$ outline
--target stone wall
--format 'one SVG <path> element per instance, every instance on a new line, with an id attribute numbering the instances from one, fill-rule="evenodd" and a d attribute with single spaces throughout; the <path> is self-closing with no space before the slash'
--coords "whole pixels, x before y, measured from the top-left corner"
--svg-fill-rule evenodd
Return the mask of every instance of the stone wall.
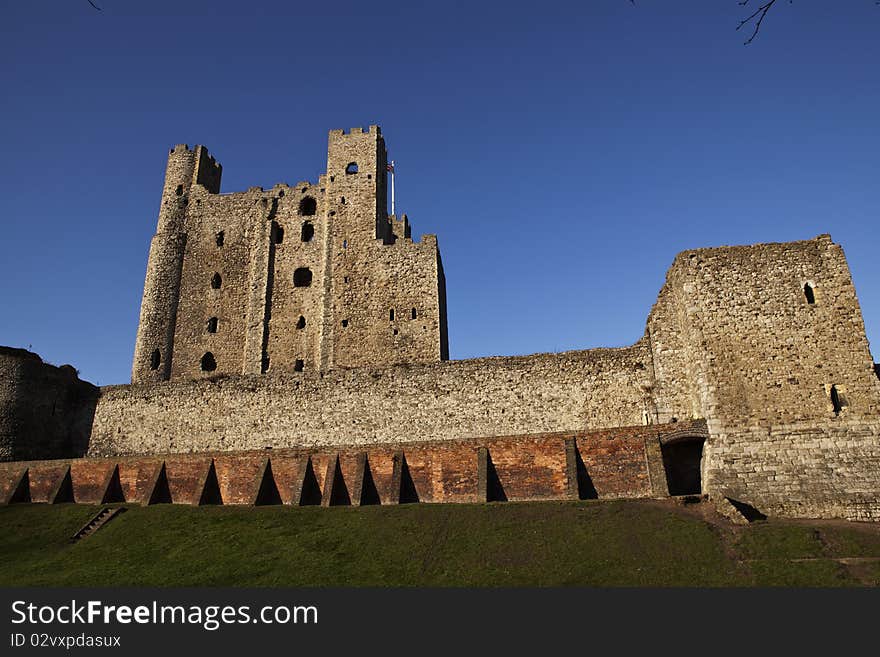
<path id="1" fill-rule="evenodd" d="M 335 445 L 401 443 L 619 427 L 644 424 L 650 385 L 650 353 L 644 341 L 632 347 L 516 357 L 504 357 L 378 368 L 339 369 L 323 373 L 220 376 L 202 380 L 103 388 L 93 427 L 89 454 L 94 456 Z"/>
<path id="2" fill-rule="evenodd" d="M 310 367 L 293 374 L 284 362 L 262 374 L 259 340 L 281 339 L 284 330 L 271 328 L 280 315 L 260 312 L 275 302 L 263 294 L 273 286 L 251 287 L 242 299 L 252 318 L 244 328 L 248 372 L 102 388 L 94 415 L 87 455 L 117 463 L 123 487 L 146 477 L 124 457 L 149 456 L 153 469 L 166 460 L 167 475 L 191 488 L 214 455 L 214 476 L 227 482 L 265 476 L 265 454 L 272 454 L 271 469 L 289 480 L 302 464 L 280 456 L 279 450 L 312 453 L 317 479 L 338 468 L 344 480 L 363 478 L 365 452 L 379 487 L 400 483 L 400 450 L 405 451 L 409 475 L 428 500 L 462 501 L 500 494 L 514 500 L 571 493 L 571 471 L 593 473 L 607 496 L 660 494 L 660 482 L 676 480 L 676 490 L 688 489 L 695 476 L 697 489 L 718 499 L 727 497 L 772 514 L 880 520 L 880 385 L 867 343 L 859 305 L 842 250 L 826 235 L 808 241 L 686 251 L 676 258 L 647 321 L 645 336 L 631 347 L 524 356 L 347 368 L 320 346 L 343 306 L 323 305 L 323 329 L 301 344 L 290 338 L 286 345 L 317 344 L 313 358 L 334 368 Z M 442 281 L 442 269 L 432 241 L 407 242 L 406 221 L 394 219 L 390 238 L 362 246 L 382 269 L 431 267 Z M 288 193 L 263 206 L 263 191 L 250 191 L 235 199 L 264 213 L 265 257 L 284 260 L 280 250 L 300 219 L 281 210 Z M 373 334 L 411 339 L 423 325 L 435 337 L 444 330 L 440 320 L 416 306 L 416 315 L 385 316 L 349 346 L 372 344 Z M 411 293 L 387 279 L 383 295 L 359 307 L 387 312 L 389 303 L 407 308 Z M 35 446 L 40 443 L 6 420 L 7 444 Z M 4 407 L 15 408 L 18 386 L 4 385 Z M 51 456 L 59 446 L 49 431 L 40 452 Z M 227 483 L 224 495 L 244 501 L 239 484 Z M 57 474 L 41 474 L 32 485 L 43 491 Z M 614 442 L 647 431 L 659 440 Z M 286 232 L 272 257 L 274 223 Z M 192 454 L 200 473 L 187 469 L 188 458 L 152 455 Z M 37 385 L 22 399 L 43 399 Z M 272 268 L 251 260 L 251 270 L 271 272 Z M 218 228 L 208 223 L 201 236 L 208 239 Z M 576 478 L 578 490 L 590 490 L 591 482 Z M 41 400 L 34 421 L 48 413 Z M 177 344 L 186 344 L 186 334 L 178 332 Z M 414 295 L 430 293 L 416 285 Z"/>
<path id="3" fill-rule="evenodd" d="M 99 392 L 97 388 L 79 379 L 75 369 L 68 365 L 57 367 L 44 363 L 36 354 L 20 349 L 0 347 L 0 461 L 82 456 L 87 450 L 95 406 Z"/>
<path id="4" fill-rule="evenodd" d="M 826 235 L 808 241 L 687 251 L 677 256 L 647 326 L 657 384 L 655 397 L 660 421 L 674 416 L 707 418 L 710 436 L 704 459 L 704 489 L 717 496 L 731 496 L 772 512 L 786 513 L 797 507 L 811 515 L 824 515 L 853 501 L 851 518 L 880 518 L 880 381 L 875 374 L 856 294 L 842 249 Z"/>
<path id="5" fill-rule="evenodd" d="M 95 504 L 114 502 L 205 504 L 393 504 L 411 502 L 473 502 L 560 499 L 603 499 L 666 496 L 666 485 L 656 447 L 664 434 L 675 429 L 678 425 L 654 425 L 593 432 L 577 432 L 370 446 L 340 445 L 330 449 L 282 449 L 65 460 L 0 463 L 0 502 L 84 503 Z"/>

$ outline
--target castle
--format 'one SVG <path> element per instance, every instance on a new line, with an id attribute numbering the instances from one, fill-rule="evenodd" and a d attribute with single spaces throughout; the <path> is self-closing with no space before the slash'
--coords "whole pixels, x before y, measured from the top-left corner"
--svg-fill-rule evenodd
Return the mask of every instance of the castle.
<path id="1" fill-rule="evenodd" d="M 201 147 L 176 146 L 169 155 L 156 235 L 152 239 L 130 385 L 95 387 L 78 380 L 71 367 L 56 368 L 21 350 L 0 348 L 0 494 L 7 501 L 113 501 L 248 504 L 351 504 L 706 495 L 732 518 L 741 519 L 743 509 L 782 516 L 880 520 L 880 388 L 844 251 L 825 234 L 806 241 L 690 250 L 676 256 L 638 342 L 631 347 L 448 361 L 444 271 L 434 235 L 413 242 L 407 219 L 386 214 L 387 159 L 381 130 L 330 131 L 326 173 L 316 182 L 220 195 L 221 166 Z"/>
<path id="2" fill-rule="evenodd" d="M 386 212 L 387 158 L 383 137 L 376 125 L 366 131 L 330 132 L 326 172 L 315 184 L 277 185 L 268 192 L 256 187 L 242 193 L 219 195 L 222 169 L 203 147 L 174 146 L 169 155 L 156 235 L 152 240 L 132 373 L 132 383 L 179 380 L 214 374 L 258 374 L 273 371 L 306 371 L 403 363 L 429 363 L 448 359 L 444 276 L 435 235 L 425 236 L 421 242 L 413 242 L 407 217 L 389 217 Z"/>

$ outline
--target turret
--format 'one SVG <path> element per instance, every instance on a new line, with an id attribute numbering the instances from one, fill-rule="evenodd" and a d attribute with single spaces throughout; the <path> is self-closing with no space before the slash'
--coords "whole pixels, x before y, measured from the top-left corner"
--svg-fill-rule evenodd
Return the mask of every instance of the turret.
<path id="1" fill-rule="evenodd" d="M 186 144 L 174 146 L 169 153 L 156 234 L 152 239 L 142 302 L 132 373 L 132 383 L 142 383 L 169 380 L 171 372 L 171 364 L 182 268 L 187 238 L 185 220 L 191 189 L 195 185 L 201 185 L 208 193 L 219 193 L 222 168 L 209 154 L 205 146 L 197 146 L 191 150 Z"/>
<path id="2" fill-rule="evenodd" d="M 341 244 L 343 240 L 348 244 L 358 244 L 378 238 L 388 242 L 390 233 L 387 217 L 386 183 L 387 173 L 387 157 L 384 140 L 378 126 L 371 126 L 366 132 L 361 127 L 353 128 L 347 133 L 342 130 L 330 130 L 328 142 L 327 187 L 328 192 L 327 207 L 332 212 L 337 233 L 336 240 Z"/>

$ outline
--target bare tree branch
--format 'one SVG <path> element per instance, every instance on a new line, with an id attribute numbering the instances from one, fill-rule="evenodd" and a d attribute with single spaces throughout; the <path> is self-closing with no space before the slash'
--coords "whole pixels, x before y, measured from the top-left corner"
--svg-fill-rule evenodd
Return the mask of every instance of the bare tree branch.
<path id="1" fill-rule="evenodd" d="M 103 10 L 92 2 L 92 0 L 87 0 L 92 7 L 99 11 L 101 11 Z"/>
<path id="2" fill-rule="evenodd" d="M 761 27 L 763 21 L 769 11 L 778 0 L 770 0 L 763 5 L 759 7 L 749 16 L 741 22 L 736 29 L 738 31 L 745 25 L 757 18 L 754 24 L 754 30 L 751 36 L 744 42 L 744 46 L 750 44 L 756 37 Z M 750 1 L 748 0 L 741 0 L 738 4 L 743 7 Z M 794 0 L 789 0 L 790 5 Z"/>

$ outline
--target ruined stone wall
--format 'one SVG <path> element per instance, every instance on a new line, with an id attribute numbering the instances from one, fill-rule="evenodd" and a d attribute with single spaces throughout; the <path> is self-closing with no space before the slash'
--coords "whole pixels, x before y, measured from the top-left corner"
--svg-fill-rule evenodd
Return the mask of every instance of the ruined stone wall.
<path id="1" fill-rule="evenodd" d="M 133 369 L 133 383 L 203 378 L 219 374 L 251 374 L 327 370 L 335 367 L 434 362 L 448 357 L 445 309 L 445 285 L 435 236 L 426 236 L 419 244 L 393 227 L 400 223 L 386 214 L 386 153 L 381 131 L 374 125 L 368 130 L 330 131 L 327 170 L 317 183 L 280 184 L 267 191 L 256 187 L 245 192 L 219 195 L 221 169 L 203 147 L 176 146 L 170 153 L 156 236 L 152 240 Z M 419 324 L 393 326 L 392 307 L 401 321 L 404 315 Z"/>
<path id="2" fill-rule="evenodd" d="M 492 358 L 379 368 L 340 369 L 325 373 L 308 372 L 298 375 L 237 376 L 136 386 L 103 387 L 95 419 L 89 453 L 95 456 L 351 444 L 400 443 L 643 425 L 650 379 L 650 354 L 644 341 L 633 347 L 517 357 Z"/>
<path id="3" fill-rule="evenodd" d="M 788 513 L 794 508 L 811 509 L 808 515 L 826 515 L 850 507 L 849 517 L 880 517 L 880 383 L 874 372 L 858 301 L 842 249 L 826 235 L 808 241 L 687 251 L 677 256 L 648 324 L 657 383 L 657 406 L 670 415 L 687 413 L 707 419 L 710 435 L 704 456 L 704 490 L 746 501 L 764 510 Z M 866 508 L 865 495 L 875 500 Z"/>
<path id="4" fill-rule="evenodd" d="M 82 456 L 87 450 L 98 389 L 90 384 L 79 379 L 75 369 L 68 365 L 57 367 L 44 363 L 36 354 L 20 349 L 0 347 L 0 461 Z"/>

